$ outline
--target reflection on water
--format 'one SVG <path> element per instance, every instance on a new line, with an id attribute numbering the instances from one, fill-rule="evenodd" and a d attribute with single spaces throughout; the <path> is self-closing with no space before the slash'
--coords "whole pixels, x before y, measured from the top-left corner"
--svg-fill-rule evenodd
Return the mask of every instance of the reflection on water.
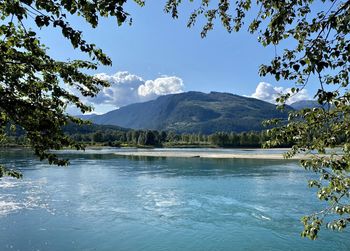
<path id="1" fill-rule="evenodd" d="M 17 212 L 23 210 L 32 210 L 38 208 L 47 209 L 47 211 L 50 211 L 49 206 L 48 208 L 47 194 L 44 189 L 46 183 L 46 179 L 33 180 L 19 180 L 8 178 L 3 178 L 0 182 L 0 217 L 8 214 Z M 18 193 L 19 190 L 23 190 L 21 194 Z"/>
<path id="2" fill-rule="evenodd" d="M 9 178 L 1 179 L 0 184 L 0 250 L 153 250 L 301 250 L 346 250 L 350 244 L 349 232 L 338 234 L 325 231 L 321 233 L 320 240 L 314 242 L 298 237 L 302 227 L 299 220 L 303 213 L 312 212 L 322 205 L 316 200 L 312 190 L 307 188 L 306 181 L 309 175 L 300 168 L 295 161 L 239 159 L 226 160 L 220 159 L 132 157 L 117 157 L 106 150 L 101 155 L 96 151 L 82 154 L 68 152 L 64 157 L 71 158 L 71 165 L 67 168 L 49 166 L 34 160 L 30 154 L 23 152 L 0 153 L 1 162 L 19 166 L 24 174 L 24 179 L 19 181 Z"/>

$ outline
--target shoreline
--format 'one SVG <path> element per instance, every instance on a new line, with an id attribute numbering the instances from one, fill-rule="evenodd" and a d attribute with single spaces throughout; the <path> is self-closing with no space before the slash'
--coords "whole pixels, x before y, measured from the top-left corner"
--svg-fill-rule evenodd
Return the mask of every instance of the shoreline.
<path id="1" fill-rule="evenodd" d="M 253 153 L 255 154 L 249 153 L 245 154 L 241 153 L 220 153 L 200 152 L 196 152 L 174 151 L 159 152 L 153 151 L 136 151 L 134 152 L 130 151 L 125 152 L 115 152 L 112 154 L 119 156 L 147 157 L 183 158 L 201 158 L 224 159 L 269 159 L 282 160 L 286 160 L 281 153 L 279 154 L 265 154 Z M 308 157 L 304 155 L 297 155 L 289 159 L 294 160 L 300 160 Z"/>
<path id="2" fill-rule="evenodd" d="M 133 157 L 177 158 L 191 158 L 214 159 L 245 159 L 280 160 L 300 160 L 309 158 L 311 154 L 300 154 L 288 159 L 284 158 L 283 153 L 288 151 L 288 148 L 273 148 L 269 149 L 255 148 L 237 148 L 233 149 L 229 148 L 206 148 L 210 150 L 208 152 L 203 148 L 187 148 L 183 149 L 179 148 L 144 148 L 124 147 L 120 148 L 102 147 L 90 147 L 85 148 L 86 151 L 80 151 L 73 149 L 68 149 L 52 151 L 58 154 L 63 154 L 67 151 L 77 153 L 87 153 L 90 151 L 98 151 L 93 154 L 111 154 L 116 156 Z M 30 150 L 30 148 L 16 147 L 12 148 L 2 148 L 2 150 L 16 151 L 25 149 Z M 236 150 L 241 152 L 226 152 L 231 150 Z M 109 151 L 105 152 L 99 152 L 105 149 Z M 264 152 L 259 152 L 260 149 Z"/>

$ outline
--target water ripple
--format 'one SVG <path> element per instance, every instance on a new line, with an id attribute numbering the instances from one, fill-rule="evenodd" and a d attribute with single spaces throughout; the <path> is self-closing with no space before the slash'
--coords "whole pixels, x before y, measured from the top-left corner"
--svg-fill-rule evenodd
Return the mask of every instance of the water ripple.
<path id="1" fill-rule="evenodd" d="M 48 202 L 49 200 L 48 195 L 43 188 L 47 182 L 46 179 L 32 180 L 19 180 L 12 178 L 7 178 L 1 178 L 0 187 L 1 191 L 0 202 L 0 217 L 15 213 L 21 210 L 30 210 L 39 208 L 47 210 L 48 212 L 55 213 L 49 206 Z"/>

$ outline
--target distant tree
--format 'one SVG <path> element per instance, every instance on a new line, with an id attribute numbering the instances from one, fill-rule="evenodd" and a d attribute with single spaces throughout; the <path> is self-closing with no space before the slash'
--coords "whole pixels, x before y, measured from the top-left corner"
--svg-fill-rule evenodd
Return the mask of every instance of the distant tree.
<path id="1" fill-rule="evenodd" d="M 250 132 L 249 134 L 248 132 L 248 146 L 251 147 L 257 147 L 262 146 L 258 143 L 260 142 L 260 138 L 258 134 L 254 132 Z"/>
<path id="2" fill-rule="evenodd" d="M 127 139 L 126 134 L 125 132 L 118 132 L 117 135 L 118 133 L 117 137 L 120 142 L 126 142 Z"/>
<path id="3" fill-rule="evenodd" d="M 94 133 L 92 138 L 94 142 L 100 143 L 98 142 L 103 142 L 103 136 L 102 132 L 98 131 L 99 132 Z"/>
<path id="4" fill-rule="evenodd" d="M 146 144 L 146 139 L 144 131 L 143 133 L 142 131 L 139 135 L 137 143 L 139 146 L 142 146 Z"/>
<path id="5" fill-rule="evenodd" d="M 222 132 L 218 132 L 211 135 L 210 136 L 211 139 L 210 140 L 212 144 L 222 147 L 225 147 L 229 146 L 229 137 L 227 133 Z"/>
<path id="6" fill-rule="evenodd" d="M 132 138 L 133 130 L 132 132 L 131 130 L 127 132 L 126 136 L 126 140 L 128 143 L 132 143 Z"/>
<path id="7" fill-rule="evenodd" d="M 156 130 L 151 131 L 153 132 L 154 138 L 154 146 L 158 146 L 161 145 L 160 134 L 160 132 Z"/>
<path id="8" fill-rule="evenodd" d="M 270 140 L 266 143 L 267 147 L 293 142 L 292 150 L 285 155 L 287 159 L 298 153 L 309 153 L 313 151 L 322 154 L 328 149 L 339 147 L 340 151 L 326 151 L 332 153 L 327 155 L 309 155 L 306 159 L 301 161 L 301 165 L 306 169 L 320 174 L 320 178 L 309 182 L 310 187 L 314 187 L 318 190 L 317 195 L 319 199 L 330 202 L 328 207 L 303 218 L 304 230 L 301 235 L 312 239 L 316 238 L 322 224 L 327 221 L 327 228 L 342 230 L 350 223 L 350 132 L 349 128 L 350 120 L 350 93 L 348 89 L 350 69 L 350 0 L 324 0 L 320 1 L 306 0 L 259 0 L 255 1 L 247 0 L 230 1 L 226 0 L 200 0 L 188 20 L 188 26 L 192 27 L 198 19 L 205 19 L 205 24 L 200 36 L 205 37 L 214 27 L 217 18 L 229 33 L 240 31 L 247 21 L 248 32 L 259 34 L 258 39 L 263 46 L 276 47 L 285 41 L 289 41 L 289 48 L 284 48 L 281 54 L 276 53 L 269 65 L 261 65 L 259 73 L 263 76 L 270 74 L 277 80 L 291 81 L 295 83 L 290 93 L 283 94 L 276 100 L 282 108 L 291 96 L 295 95 L 308 85 L 312 84 L 319 85 L 315 97 L 322 106 L 314 109 L 304 109 L 291 113 L 287 123 L 278 124 L 279 120 L 272 120 L 267 124 L 280 125 L 269 131 Z M 178 18 L 178 6 L 187 1 L 168 0 L 165 8 L 174 18 Z M 248 11 L 252 12 L 253 19 L 245 18 Z M 339 135 L 344 135 L 341 142 L 337 141 Z"/>
<path id="9" fill-rule="evenodd" d="M 138 143 L 139 131 L 133 131 L 132 134 L 132 143 L 135 145 Z"/>
<path id="10" fill-rule="evenodd" d="M 159 138 L 160 136 L 160 140 L 162 143 L 166 142 L 167 138 L 167 133 L 165 131 L 161 131 L 160 135 Z"/>
<path id="11" fill-rule="evenodd" d="M 156 144 L 156 140 L 155 133 L 152 131 L 149 130 L 144 133 L 145 137 L 144 135 L 145 138 L 144 141 L 144 145 L 154 145 Z"/>
<path id="12" fill-rule="evenodd" d="M 230 133 L 229 139 L 230 141 L 230 145 L 234 147 L 239 146 L 240 140 L 239 136 L 235 133 Z"/>
<path id="13" fill-rule="evenodd" d="M 241 133 L 239 136 L 240 140 L 239 142 L 240 146 L 247 146 L 248 144 L 248 137 L 247 133 L 243 132 L 245 133 Z"/>
<path id="14" fill-rule="evenodd" d="M 171 131 L 167 134 L 167 138 L 166 141 L 171 142 L 179 141 L 178 140 L 178 136 L 174 133 L 176 132 Z"/>

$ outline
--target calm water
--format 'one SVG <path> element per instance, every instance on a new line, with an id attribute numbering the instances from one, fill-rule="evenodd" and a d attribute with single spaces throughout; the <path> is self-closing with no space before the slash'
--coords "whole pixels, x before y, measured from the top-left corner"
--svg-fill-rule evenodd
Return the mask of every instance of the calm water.
<path id="1" fill-rule="evenodd" d="M 16 164 L 23 171 L 24 179 L 20 181 L 8 178 L 0 180 L 0 250 L 47 250 L 51 251 L 72 250 L 133 250 L 151 251 L 170 250 L 212 251 L 217 250 L 350 250 L 350 231 L 341 233 L 325 231 L 321 232 L 319 240 L 312 241 L 298 237 L 302 228 L 299 220 L 303 213 L 312 212 L 322 205 L 316 199 L 313 191 L 307 188 L 306 182 L 310 174 L 303 171 L 296 163 L 276 160 L 220 160 L 198 159 L 114 157 L 109 149 L 102 154 L 98 151 L 90 151 L 84 154 L 67 153 L 72 165 L 67 168 L 51 167 L 37 161 L 23 151 L 8 152 L 0 154 L 0 161 L 12 165 Z"/>

